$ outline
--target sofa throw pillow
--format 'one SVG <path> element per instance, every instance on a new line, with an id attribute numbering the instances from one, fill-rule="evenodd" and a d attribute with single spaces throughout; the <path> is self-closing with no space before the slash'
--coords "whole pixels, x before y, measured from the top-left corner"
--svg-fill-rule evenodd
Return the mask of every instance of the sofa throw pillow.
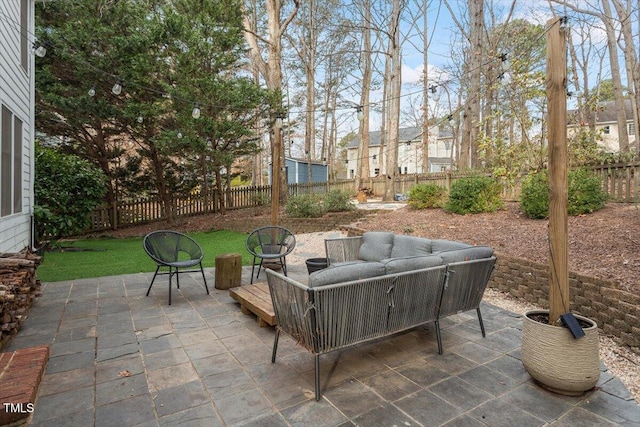
<path id="1" fill-rule="evenodd" d="M 431 240 L 419 237 L 402 235 L 394 235 L 393 246 L 391 253 L 390 258 L 395 258 L 427 255 L 431 255 Z"/>
<path id="2" fill-rule="evenodd" d="M 460 242 L 453 241 L 447 240 L 442 240 L 438 239 L 431 241 L 431 245 L 432 253 L 435 253 L 445 251 L 460 249 L 468 248 L 472 247 L 472 245 Z"/>
<path id="3" fill-rule="evenodd" d="M 358 258 L 365 261 L 379 261 L 390 257 L 394 239 L 393 233 L 385 232 L 365 232 L 362 237 L 362 243 L 360 247 Z"/>
<path id="4" fill-rule="evenodd" d="M 325 269 L 309 274 L 308 287 L 316 287 L 352 281 L 385 275 L 385 268 L 383 264 L 376 262 L 349 262 L 337 265 L 333 265 Z"/>
<path id="5" fill-rule="evenodd" d="M 493 255 L 493 251 L 490 247 L 482 246 L 475 246 L 469 248 L 446 251 L 441 252 L 438 254 L 442 259 L 445 264 L 449 264 L 449 263 L 489 258 Z"/>

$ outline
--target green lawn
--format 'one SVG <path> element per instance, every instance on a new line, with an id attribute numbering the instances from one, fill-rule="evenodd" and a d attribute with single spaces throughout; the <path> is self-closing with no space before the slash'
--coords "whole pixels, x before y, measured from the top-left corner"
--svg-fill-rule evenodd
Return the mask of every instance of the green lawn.
<path id="1" fill-rule="evenodd" d="M 68 280 L 143 272 L 154 272 L 156 265 L 143 250 L 142 243 L 142 238 L 129 238 L 123 239 L 104 238 L 72 241 L 64 243 L 64 247 L 71 249 L 57 252 L 46 252 L 42 263 L 37 270 L 38 278 L 44 282 Z M 247 234 L 224 230 L 187 234 L 202 246 L 204 254 L 203 267 L 214 267 L 216 255 L 228 253 L 240 253 L 243 257 L 243 264 L 248 266 L 251 262 L 251 257 L 244 248 Z"/>

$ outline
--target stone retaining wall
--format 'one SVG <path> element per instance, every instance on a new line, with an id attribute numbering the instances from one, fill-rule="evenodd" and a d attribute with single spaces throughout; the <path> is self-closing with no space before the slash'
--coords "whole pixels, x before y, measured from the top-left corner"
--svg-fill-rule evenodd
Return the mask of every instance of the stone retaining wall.
<path id="1" fill-rule="evenodd" d="M 295 234 L 318 232 L 338 229 L 340 226 L 354 222 L 372 213 L 373 212 L 357 209 L 352 211 L 328 213 L 319 218 L 300 218 L 280 217 L 279 225 L 288 229 Z M 245 218 L 238 220 L 233 220 L 225 221 L 223 228 L 244 233 L 249 233 L 257 228 L 269 225 L 269 218 L 263 217 L 256 217 L 254 218 Z"/>
<path id="2" fill-rule="evenodd" d="M 625 291 L 618 283 L 570 272 L 570 305 L 571 311 L 589 318 L 597 322 L 598 326 L 604 334 L 611 336 L 620 344 L 628 346 L 636 353 L 640 353 L 640 296 Z M 496 253 L 497 263 L 488 286 L 512 295 L 517 298 L 548 309 L 549 282 L 548 265 Z M 355 227 L 342 227 L 351 236 L 362 235 L 366 230 Z"/>

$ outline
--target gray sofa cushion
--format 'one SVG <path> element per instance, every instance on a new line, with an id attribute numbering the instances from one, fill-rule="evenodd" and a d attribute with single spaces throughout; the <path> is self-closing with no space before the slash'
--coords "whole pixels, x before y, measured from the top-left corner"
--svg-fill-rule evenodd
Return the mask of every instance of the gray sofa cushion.
<path id="1" fill-rule="evenodd" d="M 438 266 L 443 264 L 442 258 L 438 255 L 430 255 L 426 256 L 417 256 L 394 258 L 383 260 L 381 262 L 385 267 L 386 274 L 393 274 L 415 270 Z"/>
<path id="2" fill-rule="evenodd" d="M 358 259 L 366 261 L 379 261 L 383 259 L 390 258 L 394 240 L 394 234 L 387 232 L 365 232 L 362 237 L 362 243 L 360 247 Z"/>
<path id="3" fill-rule="evenodd" d="M 432 253 L 460 249 L 470 248 L 474 246 L 468 244 L 454 241 L 446 240 L 432 240 L 431 245 Z"/>
<path id="4" fill-rule="evenodd" d="M 431 255 L 431 240 L 419 237 L 402 235 L 394 235 L 393 246 L 391 251 L 390 258 L 410 257 L 415 256 Z"/>
<path id="5" fill-rule="evenodd" d="M 469 248 L 446 251 L 441 252 L 438 254 L 442 259 L 445 264 L 456 262 L 480 259 L 485 258 L 489 258 L 493 255 L 493 251 L 490 247 L 482 246 L 469 247 Z"/>
<path id="6" fill-rule="evenodd" d="M 308 286 L 315 287 L 351 281 L 385 275 L 385 266 L 378 262 L 353 261 L 342 263 L 334 264 L 327 268 L 315 272 L 309 275 Z"/>

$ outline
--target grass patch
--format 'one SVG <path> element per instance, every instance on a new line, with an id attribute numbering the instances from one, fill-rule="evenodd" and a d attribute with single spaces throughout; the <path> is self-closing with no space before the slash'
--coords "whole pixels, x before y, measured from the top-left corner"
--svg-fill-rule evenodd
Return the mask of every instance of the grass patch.
<path id="1" fill-rule="evenodd" d="M 142 237 L 121 239 L 111 238 L 88 239 L 65 242 L 64 247 L 69 249 L 64 251 L 46 252 L 42 263 L 37 270 L 38 278 L 44 282 L 63 281 L 68 280 L 155 271 L 156 265 L 145 252 L 142 246 Z M 215 267 L 215 258 L 219 255 L 229 253 L 241 253 L 243 265 L 250 265 L 251 257 L 245 249 L 246 234 L 232 231 L 223 230 L 216 231 L 193 233 L 186 233 L 202 246 L 204 256 L 203 267 Z"/>

